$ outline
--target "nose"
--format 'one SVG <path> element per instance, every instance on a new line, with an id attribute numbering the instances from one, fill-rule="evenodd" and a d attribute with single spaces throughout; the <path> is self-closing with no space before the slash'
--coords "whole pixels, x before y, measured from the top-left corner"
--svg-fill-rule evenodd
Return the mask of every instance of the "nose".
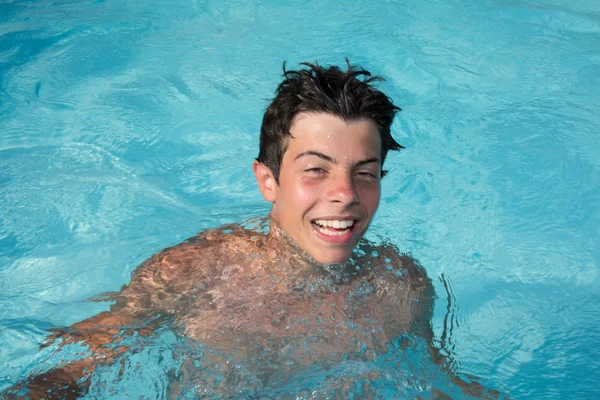
<path id="1" fill-rule="evenodd" d="M 358 204 L 359 198 L 356 190 L 355 185 L 350 176 L 339 176 L 339 175 L 330 181 L 328 190 L 327 195 L 329 201 L 335 203 L 340 203 L 344 205 L 349 205 Z"/>

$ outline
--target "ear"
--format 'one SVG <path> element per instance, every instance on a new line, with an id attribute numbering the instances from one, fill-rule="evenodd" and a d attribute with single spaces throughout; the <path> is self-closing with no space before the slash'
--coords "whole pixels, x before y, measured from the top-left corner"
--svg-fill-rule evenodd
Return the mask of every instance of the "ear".
<path id="1" fill-rule="evenodd" d="M 275 200 L 276 188 L 277 184 L 273 174 L 269 167 L 264 164 L 260 162 L 255 160 L 253 163 L 253 170 L 261 193 L 266 201 L 273 203 Z"/>

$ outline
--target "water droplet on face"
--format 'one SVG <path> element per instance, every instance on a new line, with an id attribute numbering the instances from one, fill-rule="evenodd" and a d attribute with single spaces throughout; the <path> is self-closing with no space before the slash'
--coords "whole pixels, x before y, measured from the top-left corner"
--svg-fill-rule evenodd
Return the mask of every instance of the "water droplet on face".
<path id="1" fill-rule="evenodd" d="M 376 251 L 374 249 L 371 253 L 372 256 L 374 257 L 378 257 L 379 255 L 380 254 Z"/>

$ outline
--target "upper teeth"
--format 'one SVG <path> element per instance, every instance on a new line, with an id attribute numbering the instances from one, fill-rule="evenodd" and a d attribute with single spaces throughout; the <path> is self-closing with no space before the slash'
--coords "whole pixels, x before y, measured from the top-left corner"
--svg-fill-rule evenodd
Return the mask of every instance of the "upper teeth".
<path id="1" fill-rule="evenodd" d="M 337 229 L 345 229 L 352 226 L 354 222 L 354 220 L 315 220 L 315 223 L 320 224 L 318 225 L 330 227 Z"/>

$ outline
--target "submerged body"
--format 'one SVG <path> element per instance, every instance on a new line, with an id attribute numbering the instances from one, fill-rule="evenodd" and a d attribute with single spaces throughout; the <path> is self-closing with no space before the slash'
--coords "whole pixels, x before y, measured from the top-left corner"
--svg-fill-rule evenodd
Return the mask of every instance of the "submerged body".
<path id="1" fill-rule="evenodd" d="M 358 247 L 355 258 L 345 264 L 335 265 L 318 264 L 291 242 L 279 228 L 272 224 L 268 234 L 235 226 L 205 232 L 179 245 L 159 253 L 140 267 L 128 287 L 123 290 L 114 310 L 142 313 L 158 313 L 170 315 L 174 323 L 189 340 L 226 355 L 232 366 L 241 364 L 265 385 L 274 380 L 279 380 L 299 369 L 314 364 L 322 368 L 352 357 L 368 360 L 386 352 L 392 340 L 412 330 L 418 323 L 429 322 L 432 291 L 431 286 L 422 269 L 408 256 L 401 256 L 391 247 L 375 249 L 365 242 Z M 203 372 L 188 365 L 188 377 Z"/>
<path id="2" fill-rule="evenodd" d="M 351 259 L 343 264 L 324 265 L 316 262 L 290 239 L 272 220 L 269 229 L 248 229 L 240 225 L 230 225 L 201 233 L 176 246 L 162 250 L 137 268 L 129 285 L 111 296 L 116 301 L 109 310 L 64 330 L 57 330 L 54 339 L 60 339 L 60 345 L 75 343 L 86 345 L 91 349 L 91 357 L 49 371 L 26 382 L 31 398 L 41 398 L 50 394 L 57 398 L 76 397 L 87 391 L 90 381 L 88 375 L 99 366 L 119 360 L 129 349 L 121 344 L 136 335 L 149 336 L 166 324 L 191 346 L 210 349 L 203 362 L 215 365 L 230 379 L 218 382 L 206 375 L 206 369 L 190 360 L 184 361 L 177 379 L 173 379 L 169 392 L 170 397 L 201 388 L 221 397 L 233 395 L 240 382 L 256 391 L 292 377 L 300 370 L 312 366 L 325 369 L 336 366 L 343 360 L 370 361 L 387 352 L 392 341 L 404 333 L 419 331 L 419 335 L 428 335 L 433 293 L 431 284 L 424 272 L 409 256 L 402 256 L 391 246 L 374 247 L 363 239 Z"/>
<path id="3" fill-rule="evenodd" d="M 290 329 L 290 322 L 304 317 L 308 325 L 318 316 L 334 322 L 336 313 L 364 326 L 370 332 L 378 331 L 384 342 L 409 329 L 417 306 L 424 290 L 431 288 L 423 270 L 408 256 L 401 256 L 391 247 L 374 249 L 365 241 L 357 250 L 355 258 L 345 264 L 325 265 L 317 263 L 293 244 L 279 228 L 271 228 L 275 233 L 264 234 L 238 226 L 228 226 L 205 232 L 177 246 L 165 250 L 151 258 L 136 271 L 130 284 L 119 294 L 120 300 L 116 308 L 122 307 L 171 314 L 189 337 L 210 343 L 223 329 L 279 336 L 304 333 L 299 326 Z M 333 333 L 341 328 L 334 324 L 325 327 Z M 215 344 L 223 341 L 217 338 Z"/>

